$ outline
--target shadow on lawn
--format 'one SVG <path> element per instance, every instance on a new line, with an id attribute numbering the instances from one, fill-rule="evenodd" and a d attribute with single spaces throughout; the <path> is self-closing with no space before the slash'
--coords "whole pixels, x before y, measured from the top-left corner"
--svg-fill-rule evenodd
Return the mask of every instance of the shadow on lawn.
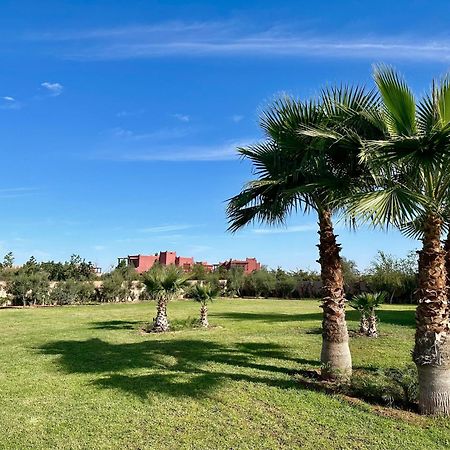
<path id="1" fill-rule="evenodd" d="M 214 317 L 229 319 L 235 321 L 246 321 L 251 320 L 260 321 L 268 323 L 291 322 L 322 321 L 322 313 L 290 314 L 266 313 L 240 312 L 227 312 L 223 313 L 211 313 L 210 315 Z M 387 323 L 393 325 L 415 327 L 415 314 L 414 310 L 386 310 L 380 309 L 376 312 L 381 323 Z M 347 320 L 359 322 L 359 313 L 349 308 L 346 313 Z"/>
<path id="2" fill-rule="evenodd" d="M 176 340 L 152 340 L 135 343 L 112 344 L 99 339 L 92 339 L 85 341 L 57 341 L 42 347 L 41 351 L 46 354 L 59 355 L 59 365 L 65 373 L 105 374 L 103 378 L 92 383 L 104 388 L 114 388 L 146 398 L 150 392 L 164 393 L 173 396 L 201 397 L 213 388 L 230 380 L 256 382 L 283 388 L 298 388 L 296 381 L 281 375 L 293 375 L 294 370 L 283 366 L 280 361 L 291 362 L 297 369 L 299 364 L 318 365 L 318 362 L 294 358 L 287 355 L 280 346 L 268 343 L 237 343 L 227 346 L 211 341 L 190 339 Z M 128 375 L 120 372 L 131 369 L 148 369 L 146 374 Z M 261 358 L 273 359 L 277 360 L 273 365 L 261 360 Z M 258 373 L 248 373 L 249 370 L 258 370 Z"/>
<path id="3" fill-rule="evenodd" d="M 98 329 L 118 330 L 129 329 L 136 329 L 138 324 L 143 323 L 138 321 L 117 320 L 113 320 L 111 321 L 105 321 L 93 322 L 93 327 L 91 328 Z"/>

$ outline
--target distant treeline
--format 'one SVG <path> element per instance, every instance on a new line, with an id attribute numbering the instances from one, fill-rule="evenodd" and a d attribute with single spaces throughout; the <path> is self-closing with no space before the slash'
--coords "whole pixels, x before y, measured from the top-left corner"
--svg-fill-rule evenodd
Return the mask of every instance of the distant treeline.
<path id="1" fill-rule="evenodd" d="M 99 277 L 95 274 L 94 265 L 77 255 L 73 255 L 68 262 L 38 262 L 32 256 L 23 266 L 15 267 L 13 254 L 8 252 L 0 266 L 0 280 L 4 301 L 14 305 L 52 305 L 143 300 L 147 298 L 142 282 L 142 277 L 132 268 L 121 264 L 112 271 Z M 189 274 L 192 283 L 208 283 L 219 288 L 222 296 L 235 297 L 321 298 L 320 273 L 308 270 L 286 271 L 280 268 L 273 270 L 264 268 L 246 276 L 243 271 L 235 268 L 228 270 L 222 268 L 210 273 L 201 265 L 196 265 Z M 366 271 L 360 272 L 354 262 L 343 258 L 343 269 L 346 291 L 348 297 L 361 292 L 387 292 L 391 303 L 414 303 L 414 293 L 417 287 L 416 258 L 413 252 L 405 258 L 399 258 L 379 252 Z"/>

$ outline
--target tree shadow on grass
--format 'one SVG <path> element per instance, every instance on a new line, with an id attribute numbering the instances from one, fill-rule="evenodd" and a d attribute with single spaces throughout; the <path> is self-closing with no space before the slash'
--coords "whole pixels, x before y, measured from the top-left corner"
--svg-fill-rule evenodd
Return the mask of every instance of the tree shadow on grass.
<path id="1" fill-rule="evenodd" d="M 93 322 L 93 327 L 91 328 L 98 329 L 118 330 L 129 329 L 136 329 L 138 324 L 143 323 L 138 321 L 118 320 L 112 320 L 110 321 L 105 321 Z"/>
<path id="2" fill-rule="evenodd" d="M 213 317 L 229 319 L 235 321 L 247 321 L 251 320 L 264 322 L 267 323 L 286 322 L 307 321 L 322 320 L 322 313 L 292 314 L 268 313 L 239 312 L 231 312 L 217 313 L 213 312 L 209 315 Z"/>
<path id="3" fill-rule="evenodd" d="M 61 370 L 66 373 L 93 374 L 104 375 L 92 383 L 103 388 L 115 388 L 145 398 L 151 393 L 162 393 L 177 397 L 182 396 L 196 397 L 203 396 L 214 388 L 230 380 L 259 382 L 267 385 L 288 388 L 298 387 L 296 381 L 288 376 L 295 374 L 293 369 L 289 368 L 299 364 L 318 365 L 319 362 L 293 358 L 285 353 L 284 349 L 279 345 L 252 342 L 223 345 L 212 341 L 191 339 L 152 340 L 134 343 L 113 344 L 99 339 L 91 339 L 84 341 L 58 341 L 47 344 L 39 349 L 45 354 L 58 356 L 57 362 Z M 127 374 L 129 370 L 139 372 Z"/>
<path id="4" fill-rule="evenodd" d="M 219 318 L 229 319 L 235 321 L 247 321 L 251 320 L 265 322 L 265 323 L 296 322 L 316 321 L 320 322 L 322 319 L 322 313 L 289 314 L 271 313 L 236 312 L 226 312 L 222 313 L 212 313 L 209 315 Z M 377 314 L 381 323 L 386 323 L 394 325 L 415 327 L 415 314 L 414 310 L 388 310 L 379 309 Z M 347 320 L 359 322 L 359 312 L 347 308 L 346 314 Z"/>
<path id="5" fill-rule="evenodd" d="M 394 325 L 409 327 L 415 327 L 415 310 L 411 309 L 412 310 L 385 310 L 381 309 L 377 311 L 377 315 L 381 323 L 386 323 Z"/>

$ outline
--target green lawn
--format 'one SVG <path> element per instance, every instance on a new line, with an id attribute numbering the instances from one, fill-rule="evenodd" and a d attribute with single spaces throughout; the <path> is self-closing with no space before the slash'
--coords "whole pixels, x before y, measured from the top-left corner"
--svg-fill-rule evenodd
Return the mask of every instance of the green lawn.
<path id="1" fill-rule="evenodd" d="M 17 449 L 83 448 L 88 449 L 170 449 L 187 448 L 210 449 L 320 449 L 366 449 L 436 449 L 450 447 L 450 420 L 423 418 L 411 413 L 398 412 L 302 388 L 293 375 L 297 370 L 317 367 L 321 341 L 320 330 L 321 311 L 316 301 L 244 300 L 218 300 L 210 306 L 210 322 L 217 327 L 210 330 L 187 329 L 163 335 L 143 335 L 138 331 L 142 322 L 152 320 L 154 303 L 101 305 L 96 306 L 1 310 L 0 339 L 2 343 L 0 362 L 1 423 L 0 448 Z M 385 306 L 380 314 L 382 335 L 379 339 L 351 338 L 354 367 L 399 367 L 409 362 L 414 332 L 413 308 L 405 306 Z M 198 305 L 188 300 L 170 303 L 169 314 L 174 321 L 197 316 Z M 349 312 L 349 328 L 357 329 L 357 314 Z"/>

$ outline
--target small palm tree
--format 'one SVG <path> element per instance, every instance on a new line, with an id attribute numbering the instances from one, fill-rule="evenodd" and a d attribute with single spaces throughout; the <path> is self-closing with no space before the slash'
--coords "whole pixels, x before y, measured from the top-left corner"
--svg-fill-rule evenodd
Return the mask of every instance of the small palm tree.
<path id="1" fill-rule="evenodd" d="M 369 328 L 369 324 L 367 316 L 367 298 L 365 294 L 361 294 L 353 297 L 349 302 L 349 306 L 357 310 L 360 314 L 360 322 L 359 331 L 361 334 L 366 335 Z"/>
<path id="2" fill-rule="evenodd" d="M 219 289 L 215 287 L 208 283 L 197 283 L 192 289 L 190 294 L 192 298 L 200 303 L 200 318 L 199 322 L 201 326 L 206 328 L 209 327 L 207 303 L 213 301 L 213 299 L 217 297 L 219 293 Z"/>
<path id="3" fill-rule="evenodd" d="M 159 266 L 159 264 L 143 274 L 143 282 L 150 297 L 157 301 L 157 314 L 149 331 L 152 332 L 164 332 L 169 331 L 170 327 L 167 314 L 167 303 L 178 295 L 186 284 L 189 277 L 181 270 L 175 266 Z"/>
<path id="4" fill-rule="evenodd" d="M 363 293 L 353 297 L 351 301 L 349 302 L 350 306 L 359 311 L 361 315 L 360 324 L 360 333 L 372 337 L 378 337 L 376 310 L 385 301 L 387 293 L 383 292 L 379 292 L 375 293 Z"/>

